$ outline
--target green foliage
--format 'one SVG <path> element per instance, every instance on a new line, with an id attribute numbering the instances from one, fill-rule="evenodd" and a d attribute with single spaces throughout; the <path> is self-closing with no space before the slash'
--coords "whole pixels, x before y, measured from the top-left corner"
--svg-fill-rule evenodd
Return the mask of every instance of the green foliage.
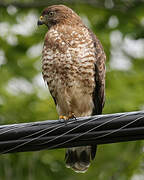
<path id="1" fill-rule="evenodd" d="M 42 44 L 47 27 L 37 27 L 36 23 L 43 6 L 32 8 L 23 8 L 12 6 L 6 7 L 0 7 L 0 97 L 0 124 L 6 124 L 35 121 L 40 121 L 48 119 L 56 119 L 58 118 L 53 100 L 50 96 L 49 92 L 43 82 L 41 72 L 41 54 Z M 104 113 L 113 113 L 140 110 L 144 108 L 144 100 L 143 96 L 144 82 L 144 49 L 140 52 L 140 48 L 144 48 L 144 24 L 144 3 L 135 0 L 129 1 L 125 4 L 123 0 L 115 1 L 113 6 L 109 9 L 105 4 L 106 1 L 91 1 L 93 4 L 76 1 L 72 3 L 67 3 L 68 6 L 72 8 L 77 12 L 96 34 L 103 44 L 107 57 L 106 93 L 106 100 Z M 8 154 L 0 156 L 0 179 L 7 180 L 38 180 L 40 179 L 45 180 L 58 179 L 69 180 L 74 179 L 76 180 L 81 179 L 85 180 L 89 179 L 108 180 L 131 180 L 135 174 L 143 174 L 143 141 L 120 143 L 99 146 L 96 159 L 93 162 L 87 173 L 83 174 L 77 174 L 65 167 L 64 158 L 64 149 L 48 151 Z M 33 1 L 19 0 L 19 4 L 26 3 L 32 3 L 39 2 L 41 5 L 41 1 Z M 128 63 L 124 64 L 121 59 Z M 5 2 L 11 2 L 10 0 Z"/>

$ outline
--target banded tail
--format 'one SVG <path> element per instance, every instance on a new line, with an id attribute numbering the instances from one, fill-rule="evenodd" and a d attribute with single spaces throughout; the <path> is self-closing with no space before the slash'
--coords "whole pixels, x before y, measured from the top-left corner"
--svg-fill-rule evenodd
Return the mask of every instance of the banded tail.
<path id="1" fill-rule="evenodd" d="M 97 146 L 82 146 L 80 147 L 75 147 L 66 149 L 65 159 L 66 163 L 66 167 L 68 168 L 72 168 L 75 172 L 82 173 L 86 172 L 87 170 L 90 165 L 90 161 L 94 159 L 96 154 Z"/>

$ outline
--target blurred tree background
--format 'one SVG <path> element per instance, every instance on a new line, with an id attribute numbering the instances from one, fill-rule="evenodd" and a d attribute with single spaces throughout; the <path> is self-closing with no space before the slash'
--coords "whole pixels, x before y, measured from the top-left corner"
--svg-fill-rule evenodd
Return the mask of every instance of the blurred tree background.
<path id="1" fill-rule="evenodd" d="M 70 7 L 80 15 L 85 23 L 92 29 L 101 41 L 104 47 L 107 57 L 106 94 L 106 103 L 103 113 L 112 113 L 129 111 L 144 110 L 144 18 L 144 0 L 71 0 L 67 1 L 45 0 L 17 0 L 14 2 L 11 0 L 1 0 L 0 3 L 0 124 L 21 123 L 21 122 L 40 121 L 48 119 L 58 119 L 54 103 L 43 81 L 41 71 L 41 54 L 44 36 L 47 30 L 44 26 L 37 28 L 37 21 L 43 8 L 55 4 L 64 4 Z M 77 174 L 65 167 L 64 158 L 64 149 L 47 151 L 20 153 L 0 155 L 0 180 L 49 180 L 58 178 L 64 180 L 81 179 L 86 180 L 90 179 L 105 180 L 144 180 L 144 144 L 141 140 L 136 142 L 121 143 L 99 146 L 96 158 L 93 162 L 87 173 L 83 174 Z"/>

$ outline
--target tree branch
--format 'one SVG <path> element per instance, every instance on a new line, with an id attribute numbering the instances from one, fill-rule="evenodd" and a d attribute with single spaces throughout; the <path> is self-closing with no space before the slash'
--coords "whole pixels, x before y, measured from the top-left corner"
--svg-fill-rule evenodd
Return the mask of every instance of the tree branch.
<path id="1" fill-rule="evenodd" d="M 113 2 L 113 6 L 112 7 L 106 7 L 105 1 L 88 0 L 68 0 L 70 1 L 64 0 L 52 0 L 54 1 L 44 0 L 46 1 L 41 1 L 25 2 L 20 2 L 16 1 L 12 2 L 8 2 L 0 1 L 0 7 L 4 7 L 5 8 L 11 5 L 12 5 L 18 8 L 39 8 L 46 7 L 50 5 L 59 4 L 65 4 L 65 5 L 69 4 L 73 5 L 78 4 L 84 4 L 92 6 L 96 8 L 107 9 L 111 8 L 109 9 L 112 11 L 117 11 L 124 12 L 128 9 L 126 8 L 133 6 L 134 2 L 130 3 L 127 3 L 127 4 L 120 1 L 119 3 L 114 3 L 116 2 L 112 1 Z M 137 4 L 139 2 L 142 2 L 142 0 L 137 0 Z"/>
<path id="2" fill-rule="evenodd" d="M 94 5 L 95 7 L 104 8 L 104 4 L 101 2 L 99 2 L 91 0 L 90 1 L 84 0 L 78 0 L 80 1 L 74 0 L 67 1 L 65 0 L 56 0 L 50 1 L 46 0 L 48 1 L 43 1 L 27 2 L 29 3 L 14 1 L 16 2 L 7 3 L 3 1 L 0 2 L 0 7 L 7 7 L 11 5 L 12 5 L 19 8 L 33 8 L 46 7 L 50 5 L 59 4 L 77 4 L 75 3 L 85 4 Z"/>

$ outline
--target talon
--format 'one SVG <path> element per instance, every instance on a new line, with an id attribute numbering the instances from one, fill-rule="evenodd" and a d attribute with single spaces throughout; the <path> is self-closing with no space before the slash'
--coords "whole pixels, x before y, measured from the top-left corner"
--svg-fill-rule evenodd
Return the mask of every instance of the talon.
<path id="1" fill-rule="evenodd" d="M 69 119 L 73 119 L 77 120 L 75 115 L 76 114 L 72 113 L 68 116 Z"/>

